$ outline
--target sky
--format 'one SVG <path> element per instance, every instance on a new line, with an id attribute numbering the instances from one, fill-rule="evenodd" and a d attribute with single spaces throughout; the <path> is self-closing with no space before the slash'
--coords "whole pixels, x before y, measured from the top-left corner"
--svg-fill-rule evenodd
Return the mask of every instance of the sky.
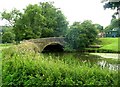
<path id="1" fill-rule="evenodd" d="M 101 3 L 101 0 L 0 0 L 0 12 L 4 12 L 2 11 L 7 10 L 9 11 L 13 9 L 14 8 L 16 8 L 21 11 L 28 5 L 31 4 L 38 4 L 39 2 L 50 1 L 54 1 L 54 5 L 56 8 L 60 8 L 63 13 L 69 22 L 70 26 L 73 22 L 77 21 L 78 22 L 83 22 L 85 20 L 92 20 L 93 23 L 97 23 L 100 24 L 105 27 L 106 26 L 110 24 L 110 22 L 112 14 L 116 11 L 109 9 L 104 10 L 103 5 L 103 3 Z M 0 26 L 5 24 L 6 23 L 5 19 L 4 21 L 0 20 Z"/>

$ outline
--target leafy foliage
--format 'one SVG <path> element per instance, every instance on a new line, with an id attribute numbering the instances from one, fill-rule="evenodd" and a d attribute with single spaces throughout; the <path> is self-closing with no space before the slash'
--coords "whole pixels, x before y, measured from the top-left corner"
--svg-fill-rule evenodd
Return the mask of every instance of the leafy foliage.
<path id="1" fill-rule="evenodd" d="M 13 26 L 17 19 L 19 19 L 22 14 L 20 11 L 15 8 L 10 12 L 7 12 L 6 10 L 3 12 L 1 14 L 2 19 L 6 19 L 9 23 L 8 26 Z"/>
<path id="2" fill-rule="evenodd" d="M 119 7 L 120 5 L 120 1 L 118 2 L 109 2 L 105 3 L 104 7 L 105 9 L 108 8 L 114 9 Z"/>
<path id="3" fill-rule="evenodd" d="M 94 24 L 95 26 L 98 30 L 98 32 L 102 32 L 103 30 L 103 26 L 99 24 Z"/>
<path id="4" fill-rule="evenodd" d="M 68 22 L 67 22 L 65 17 L 60 10 L 61 9 L 55 8 L 52 4 L 54 3 L 50 2 L 52 3 L 45 2 L 44 3 L 40 3 L 40 7 L 42 8 L 42 14 L 45 18 L 45 20 L 44 25 L 42 29 L 42 33 L 41 37 L 45 37 L 56 36 L 64 36 L 67 29 Z"/>
<path id="5" fill-rule="evenodd" d="M 15 39 L 15 35 L 11 32 L 5 32 L 4 34 L 3 32 L 2 39 L 2 43 L 12 43 Z"/>
<path id="6" fill-rule="evenodd" d="M 41 10 L 37 4 L 33 5 L 31 5 L 27 6 L 25 10 L 24 9 L 24 13 L 21 17 L 21 18 L 16 21 L 14 25 L 14 31 L 16 36 L 16 40 L 20 41 L 19 40 L 34 38 L 39 38 L 41 36 L 42 26 L 44 24 L 43 20 L 44 22 L 44 18 L 41 14 L 42 11 Z"/>
<path id="7" fill-rule="evenodd" d="M 5 49 L 1 52 L 3 53 L 2 68 L 2 80 L 3 86 L 21 86 L 25 87 L 34 86 L 42 86 L 40 87 L 47 86 L 59 86 L 63 85 L 66 86 L 71 86 L 78 85 L 76 86 L 91 85 L 117 85 L 119 81 L 118 80 L 118 75 L 119 75 L 117 71 L 109 71 L 106 67 L 105 69 L 101 69 L 100 67 L 95 64 L 96 65 L 92 65 L 89 63 L 81 62 L 81 63 L 76 59 L 72 59 L 71 57 L 67 57 L 62 60 L 63 59 L 55 58 L 55 59 L 50 56 L 45 57 L 44 55 L 35 53 L 34 50 L 34 46 L 35 48 L 37 47 L 32 45 L 32 48 L 28 50 L 25 44 L 20 45 L 18 46 L 17 46 L 6 49 Z M 27 46 L 31 46 L 30 42 L 29 45 L 27 42 Z M 6 54 L 7 52 L 7 56 Z M 22 50 L 21 48 L 22 47 Z"/>
<path id="8" fill-rule="evenodd" d="M 119 19 L 120 15 L 120 1 L 118 0 L 119 1 L 109 0 L 103 0 L 102 3 L 105 2 L 107 2 L 103 5 L 104 9 L 108 8 L 113 9 L 117 8 L 117 12 L 116 12 L 112 15 L 113 19 L 114 17 L 115 19 L 117 14 Z"/>
<path id="9" fill-rule="evenodd" d="M 110 25 L 109 25 L 105 27 L 104 32 L 106 33 L 113 29 L 114 28 Z"/>
<path id="10" fill-rule="evenodd" d="M 14 41 L 15 39 L 15 33 L 14 35 L 12 28 L 13 30 L 13 28 L 9 26 L 10 27 L 6 26 L 1 26 L 0 31 L 0 43 L 10 43 Z"/>
<path id="11" fill-rule="evenodd" d="M 73 49 L 80 50 L 85 48 L 86 47 L 87 47 L 95 41 L 97 36 L 97 30 L 95 26 L 94 27 L 94 23 L 93 25 L 92 22 L 87 20 L 82 23 L 76 22 L 72 23 L 74 24 L 70 27 L 70 29 L 67 34 L 66 37 L 66 41 L 68 42 L 69 46 L 73 48 Z"/>
<path id="12" fill-rule="evenodd" d="M 65 36 L 66 31 L 68 27 L 68 22 L 67 22 L 65 17 L 61 11 L 61 10 L 55 7 L 52 2 L 43 2 L 39 4 L 30 5 L 32 4 L 29 5 L 25 8 L 23 13 L 22 13 L 18 10 L 14 9 L 10 12 L 5 11 L 1 14 L 2 18 L 2 19 L 6 19 L 10 24 L 10 26 L 13 26 L 14 30 L 13 28 L 16 38 L 14 38 L 18 41 L 25 39 L 37 38 L 44 37 L 54 37 Z"/>
<path id="13" fill-rule="evenodd" d="M 116 28 L 117 30 L 117 35 L 119 38 L 120 34 L 120 19 L 116 19 L 114 17 L 111 21 L 110 25 L 107 26 L 104 30 L 105 33 L 107 33 L 112 30 Z"/>
<path id="14" fill-rule="evenodd" d="M 118 27 L 120 28 L 120 19 L 114 19 L 114 17 L 111 21 L 111 26 L 115 28 Z"/>
<path id="15" fill-rule="evenodd" d="M 2 43 L 10 43 L 14 42 L 15 38 L 15 33 L 14 35 L 13 28 L 12 27 L 4 26 L 3 28 L 2 26 L 1 35 L 1 39 Z"/>

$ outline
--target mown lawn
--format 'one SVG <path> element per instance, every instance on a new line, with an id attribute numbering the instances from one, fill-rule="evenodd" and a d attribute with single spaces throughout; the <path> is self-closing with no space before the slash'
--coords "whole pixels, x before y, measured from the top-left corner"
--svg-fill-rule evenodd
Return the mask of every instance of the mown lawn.
<path id="1" fill-rule="evenodd" d="M 119 42 L 120 38 L 100 38 L 101 43 L 99 44 L 104 45 L 100 48 L 98 49 L 109 50 L 116 51 L 120 51 L 119 46 Z"/>
<path id="2" fill-rule="evenodd" d="M 94 47 L 85 48 L 85 51 L 89 52 L 93 52 L 97 53 L 95 52 L 104 53 L 120 53 L 120 37 L 118 38 L 99 38 L 97 42 L 98 43 L 93 43 L 97 45 L 95 46 L 102 46 L 100 48 Z"/>

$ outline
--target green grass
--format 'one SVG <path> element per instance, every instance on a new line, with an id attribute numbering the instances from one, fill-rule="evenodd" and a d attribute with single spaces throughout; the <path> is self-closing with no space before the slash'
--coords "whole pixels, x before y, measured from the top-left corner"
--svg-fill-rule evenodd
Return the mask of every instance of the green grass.
<path id="1" fill-rule="evenodd" d="M 120 51 L 120 49 L 118 49 L 118 43 L 119 45 L 118 41 L 120 38 L 119 39 L 117 38 L 100 38 L 101 44 L 102 45 L 104 46 L 99 49 L 102 49 L 116 51 Z"/>
<path id="2" fill-rule="evenodd" d="M 5 49 L 3 48 L 7 48 L 14 45 L 12 44 L 0 44 L 0 50 Z"/>
<path id="3" fill-rule="evenodd" d="M 90 63 L 85 63 L 83 62 L 81 63 L 74 59 L 74 60 L 70 57 L 66 57 L 62 60 L 61 60 L 58 58 L 52 58 L 51 56 L 47 56 L 47 57 L 41 54 L 36 53 L 34 49 L 37 48 L 33 45 L 32 47 L 31 44 L 23 44 L 21 45 L 20 45 L 8 48 L 3 50 L 2 53 L 3 58 L 2 67 L 2 72 L 3 78 L 2 83 L 3 81 L 3 86 L 13 86 L 17 87 L 18 85 L 22 87 L 38 86 L 42 87 L 44 86 L 59 87 L 62 85 L 67 86 L 73 86 L 77 85 L 81 86 L 86 85 L 107 85 L 111 86 L 114 85 L 118 85 L 118 75 L 119 75 L 117 71 L 111 71 L 107 68 L 102 69 L 97 65 L 92 65 L 91 67 Z"/>
<path id="4" fill-rule="evenodd" d="M 107 53 L 120 53 L 120 45 L 119 47 L 120 43 L 120 37 L 118 38 L 99 38 L 97 43 L 94 44 L 100 45 L 103 47 L 97 48 L 86 48 L 85 51 L 90 52 L 94 52 Z"/>

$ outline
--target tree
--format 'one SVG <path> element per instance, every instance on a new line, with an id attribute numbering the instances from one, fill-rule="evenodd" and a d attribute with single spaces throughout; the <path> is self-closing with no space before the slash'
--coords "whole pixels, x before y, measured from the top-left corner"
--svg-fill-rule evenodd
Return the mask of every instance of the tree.
<path id="1" fill-rule="evenodd" d="M 119 27 L 120 29 L 120 19 L 112 19 L 110 25 L 114 28 Z"/>
<path id="2" fill-rule="evenodd" d="M 13 9 L 11 10 L 13 11 L 7 12 L 6 10 L 1 13 L 1 18 L 7 20 L 9 22 L 8 26 L 13 26 L 17 19 L 19 19 L 22 14 L 20 11 L 15 8 Z"/>
<path id="3" fill-rule="evenodd" d="M 120 18 L 120 1 L 119 0 L 102 0 L 102 3 L 105 3 L 104 5 L 104 9 L 106 9 L 106 8 L 111 8 L 111 9 L 114 9 L 117 8 L 117 12 L 114 13 L 113 17 L 115 17 L 115 15 L 118 15 L 118 18 Z M 105 2 L 106 2 L 106 3 Z"/>
<path id="4" fill-rule="evenodd" d="M 99 24 L 94 24 L 95 26 L 98 30 L 98 32 L 102 32 L 103 30 L 103 26 Z"/>
<path id="5" fill-rule="evenodd" d="M 120 36 L 120 19 L 112 19 L 110 25 L 107 26 L 104 30 L 105 33 L 107 33 L 115 28 L 117 29 L 117 31 L 118 35 L 116 36 Z"/>
<path id="6" fill-rule="evenodd" d="M 9 32 L 14 33 L 13 31 L 13 27 L 9 26 L 2 26 L 2 31 L 3 35 L 5 32 Z"/>
<path id="7" fill-rule="evenodd" d="M 0 33 L 0 39 L 2 42 L 3 43 L 12 43 L 15 39 L 15 35 L 13 31 L 13 27 L 9 26 L 1 26 Z"/>
<path id="8" fill-rule="evenodd" d="M 109 25 L 105 27 L 104 32 L 106 33 L 113 29 L 114 28 L 110 25 Z"/>
<path id="9" fill-rule="evenodd" d="M 14 31 L 16 36 L 16 40 L 30 39 L 32 38 L 49 37 L 55 37 L 64 36 L 65 33 L 67 29 L 68 22 L 67 22 L 65 17 L 59 9 L 55 8 L 51 2 L 43 2 L 43 3 L 32 5 L 28 5 L 24 10 L 24 14 L 22 14 L 20 18 L 15 22 L 14 27 Z"/>
<path id="10" fill-rule="evenodd" d="M 15 39 L 15 35 L 11 32 L 5 32 L 4 34 L 3 32 L 2 39 L 2 43 L 12 43 Z"/>
<path id="11" fill-rule="evenodd" d="M 80 50 L 86 48 L 87 47 L 95 41 L 97 36 L 97 30 L 93 23 L 92 22 L 87 20 L 81 23 L 79 22 L 74 22 L 72 26 L 70 26 L 70 30 L 68 32 L 66 36 L 66 40 L 68 43 L 71 48 L 72 46 L 72 49 Z"/>
<path id="12" fill-rule="evenodd" d="M 8 24 L 7 25 L 2 27 L 2 42 L 5 43 L 10 43 L 14 41 L 15 39 L 15 35 L 13 31 L 13 26 L 17 20 L 21 17 L 22 13 L 18 10 L 14 8 L 14 9 L 11 10 L 13 11 L 7 12 L 6 10 L 1 13 L 1 15 L 2 21 L 4 19 L 8 21 Z"/>
<path id="13" fill-rule="evenodd" d="M 13 26 L 14 34 L 15 32 L 16 40 L 19 41 L 25 39 L 37 38 L 44 37 L 54 37 L 65 36 L 66 31 L 68 27 L 68 22 L 67 22 L 65 17 L 61 11 L 61 10 L 55 7 L 52 2 L 41 2 L 43 3 L 33 5 L 29 5 L 25 8 L 23 13 L 22 14 L 19 10 L 13 9 L 13 10 L 9 12 L 5 11 L 0 15 L 2 15 L 2 19 L 6 19 L 10 24 L 10 26 Z"/>
<path id="14" fill-rule="evenodd" d="M 77 50 L 81 48 L 82 46 L 84 49 L 85 45 L 84 43 L 86 43 L 84 41 L 86 41 L 85 38 L 83 39 L 85 40 L 82 40 L 82 38 L 86 36 L 83 35 L 85 34 L 81 34 L 81 28 L 82 28 L 79 22 L 74 22 L 72 26 L 70 26 L 70 30 L 67 32 L 66 39 L 67 44 L 70 48 L 71 49 L 77 49 Z"/>
<path id="15" fill-rule="evenodd" d="M 81 23 L 82 28 L 83 26 L 83 32 L 81 33 L 85 33 L 88 40 L 88 43 L 87 44 L 91 44 L 95 41 L 98 34 L 97 30 L 93 23 L 91 22 L 93 21 L 88 20 L 84 21 L 83 23 Z M 87 45 L 87 46 L 88 46 L 89 45 Z"/>
<path id="16" fill-rule="evenodd" d="M 60 10 L 61 9 L 56 8 L 53 6 L 53 2 L 42 2 L 44 3 L 40 3 L 40 7 L 42 8 L 42 14 L 45 18 L 45 24 L 42 30 L 42 36 L 40 37 L 45 37 L 58 36 L 56 37 L 60 36 L 64 36 L 68 26 L 68 22 L 67 22 L 65 17 Z"/>
<path id="17" fill-rule="evenodd" d="M 110 30 L 111 28 L 118 28 L 118 36 L 120 36 L 120 0 L 102 0 L 102 4 L 103 2 L 106 2 L 104 5 L 104 7 L 106 9 L 106 8 L 111 8 L 111 9 L 114 9 L 117 8 L 117 12 L 115 12 L 112 17 L 113 19 L 111 21 L 110 27 L 107 27 L 106 31 Z M 116 18 L 116 15 L 118 15 L 118 19 Z M 106 1 L 107 1 L 107 2 Z"/>
<path id="18" fill-rule="evenodd" d="M 36 4 L 34 5 L 29 5 L 25 8 L 27 9 L 24 9 L 24 14 L 22 14 L 20 18 L 15 22 L 14 28 L 14 32 L 16 36 L 16 40 L 20 41 L 21 40 L 25 39 L 38 38 L 41 36 L 42 27 L 44 24 L 44 18 L 45 20 L 44 16 L 41 15 L 42 11 L 40 7 Z"/>

